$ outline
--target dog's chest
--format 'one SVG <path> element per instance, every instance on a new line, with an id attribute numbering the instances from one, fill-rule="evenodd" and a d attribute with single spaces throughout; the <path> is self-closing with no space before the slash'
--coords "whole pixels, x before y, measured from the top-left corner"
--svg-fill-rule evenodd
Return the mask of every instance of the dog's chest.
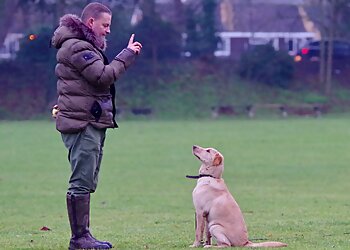
<path id="1" fill-rule="evenodd" d="M 222 190 L 227 189 L 227 188 L 223 180 L 224 179 L 216 179 L 208 177 L 204 178 L 201 178 L 201 179 L 197 181 L 197 184 L 194 190 L 201 190 L 203 189 L 208 191 L 209 190 Z"/>
<path id="2" fill-rule="evenodd" d="M 226 186 L 223 181 L 217 180 L 218 179 L 207 178 L 203 178 L 197 182 L 197 184 L 192 193 L 194 205 L 197 207 L 203 207 L 210 204 L 210 203 L 222 193 L 222 191 L 226 189 Z"/>

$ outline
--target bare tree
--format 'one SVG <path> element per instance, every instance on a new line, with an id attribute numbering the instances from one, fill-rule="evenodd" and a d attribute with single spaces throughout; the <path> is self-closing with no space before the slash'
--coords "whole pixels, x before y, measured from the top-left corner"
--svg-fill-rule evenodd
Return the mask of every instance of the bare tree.
<path id="1" fill-rule="evenodd" d="M 321 33 L 320 50 L 320 56 L 319 75 L 319 81 L 321 85 L 324 85 L 325 83 L 326 62 L 325 44 L 325 40 L 322 38 L 325 36 L 326 32 L 325 29 L 326 31 L 325 25 L 320 25 L 319 24 Z M 325 5 L 326 1 L 324 0 L 320 0 L 320 4 L 321 8 L 320 12 L 321 12 L 320 18 L 321 22 L 319 23 L 324 24 L 325 22 L 325 15 L 326 9 Z"/>
<path id="2" fill-rule="evenodd" d="M 173 0 L 174 2 L 175 9 L 176 15 L 175 26 L 178 31 L 184 31 L 185 27 L 185 20 L 184 5 L 182 1 L 180 0 Z"/>
<path id="3" fill-rule="evenodd" d="M 326 62 L 326 71 L 325 94 L 328 95 L 331 93 L 332 82 L 333 56 L 333 49 L 334 39 L 336 24 L 335 16 L 337 15 L 336 10 L 336 0 L 329 0 L 329 17 L 330 21 L 329 23 L 328 42 L 327 55 Z"/>
<path id="4" fill-rule="evenodd" d="M 1 1 L 0 2 L 0 16 L 1 14 L 0 23 L 0 45 L 2 45 L 11 26 L 12 21 L 18 7 L 19 0 L 3 0 Z"/>
<path id="5" fill-rule="evenodd" d="M 319 82 L 324 86 L 324 90 L 327 95 L 331 94 L 332 86 L 333 58 L 333 49 L 334 39 L 342 36 L 340 30 L 342 29 L 344 16 L 347 14 L 346 10 L 349 8 L 350 0 L 310 0 L 309 3 L 309 8 L 308 8 L 311 18 L 319 28 L 321 33 L 320 52 Z"/>

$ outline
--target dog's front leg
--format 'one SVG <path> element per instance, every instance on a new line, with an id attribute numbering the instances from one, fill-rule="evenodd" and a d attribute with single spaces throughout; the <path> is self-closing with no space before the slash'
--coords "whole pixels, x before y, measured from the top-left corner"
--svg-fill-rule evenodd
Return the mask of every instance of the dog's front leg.
<path id="1" fill-rule="evenodd" d="M 208 213 L 207 215 L 206 213 L 205 218 L 205 226 L 206 240 L 205 245 L 211 245 L 211 235 L 209 229 L 209 228 Z"/>
<path id="2" fill-rule="evenodd" d="M 204 214 L 201 212 L 196 212 L 195 217 L 196 221 L 195 219 L 195 240 L 192 246 L 190 247 L 197 247 L 202 246 L 203 234 L 204 230 L 205 222 Z"/>

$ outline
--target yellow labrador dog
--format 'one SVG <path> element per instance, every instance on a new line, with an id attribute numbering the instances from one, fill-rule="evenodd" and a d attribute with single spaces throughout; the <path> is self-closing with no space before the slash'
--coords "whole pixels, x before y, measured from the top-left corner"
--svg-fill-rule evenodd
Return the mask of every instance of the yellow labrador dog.
<path id="1" fill-rule="evenodd" d="M 197 184 L 193 191 L 193 201 L 196 213 L 196 226 L 195 241 L 191 247 L 198 247 L 202 245 L 204 230 L 206 231 L 206 237 L 205 248 L 212 247 L 211 242 L 211 235 L 217 240 L 217 247 L 284 247 L 288 245 L 280 242 L 268 242 L 254 243 L 250 241 L 249 242 L 247 228 L 242 213 L 237 203 L 229 191 L 222 177 L 224 166 L 224 159 L 221 153 L 213 148 L 203 148 L 195 145 L 193 148 L 193 154 L 201 161 L 201 165 L 198 176 L 187 176 L 185 177 L 198 179 Z"/>

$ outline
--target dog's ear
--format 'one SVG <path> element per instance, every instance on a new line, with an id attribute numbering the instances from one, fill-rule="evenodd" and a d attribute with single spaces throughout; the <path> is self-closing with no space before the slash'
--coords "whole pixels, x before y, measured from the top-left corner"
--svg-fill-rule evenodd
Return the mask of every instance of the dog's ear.
<path id="1" fill-rule="evenodd" d="M 220 155 L 220 154 L 217 153 L 214 158 L 213 162 L 213 166 L 219 166 L 222 162 L 223 159 L 222 158 Z"/>

